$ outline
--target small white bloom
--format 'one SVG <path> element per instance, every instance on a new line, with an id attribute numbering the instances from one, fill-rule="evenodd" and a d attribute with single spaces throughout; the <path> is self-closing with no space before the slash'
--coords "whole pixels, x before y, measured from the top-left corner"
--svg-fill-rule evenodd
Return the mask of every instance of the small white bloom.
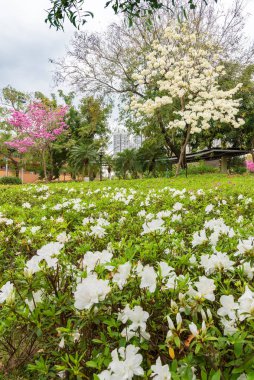
<path id="1" fill-rule="evenodd" d="M 210 213 L 214 208 L 215 207 L 211 204 L 207 205 L 207 207 L 205 209 L 206 214 Z"/>
<path id="2" fill-rule="evenodd" d="M 126 283 L 129 276 L 130 276 L 131 268 L 132 267 L 130 262 L 126 262 L 125 264 L 119 265 L 116 273 L 114 274 L 113 278 L 113 282 L 114 284 L 115 282 L 122 291 L 123 287 Z"/>
<path id="3" fill-rule="evenodd" d="M 198 329 L 195 323 L 191 322 L 193 323 L 190 323 L 189 328 L 191 333 L 196 337 L 199 333 Z"/>
<path id="4" fill-rule="evenodd" d="M 60 343 L 59 344 L 59 348 L 62 349 L 65 347 L 65 341 L 64 337 L 62 337 Z"/>
<path id="5" fill-rule="evenodd" d="M 216 300 L 215 299 L 214 291 L 216 287 L 215 288 L 214 280 L 212 279 L 210 279 L 205 276 L 200 276 L 199 279 L 199 281 L 194 283 L 195 287 L 196 285 L 197 290 L 194 290 L 191 286 L 188 292 L 189 295 L 193 297 L 196 297 L 201 299 L 203 298 L 212 301 Z"/>
<path id="6" fill-rule="evenodd" d="M 15 297 L 14 286 L 9 280 L 5 285 L 4 284 L 0 290 L 0 303 L 6 302 L 9 303 L 13 302 Z"/>
<path id="7" fill-rule="evenodd" d="M 155 380 L 170 380 L 171 378 L 171 373 L 170 373 L 168 365 L 162 365 L 160 357 L 158 357 L 156 361 L 156 364 L 151 366 L 152 372 L 151 377 Z"/>
<path id="8" fill-rule="evenodd" d="M 140 288 L 148 288 L 151 293 L 152 293 L 155 291 L 156 287 L 156 281 L 157 275 L 153 267 L 146 265 L 140 274 L 141 278 L 141 281 Z"/>
<path id="9" fill-rule="evenodd" d="M 30 209 L 31 208 L 31 204 L 28 202 L 24 202 L 22 205 L 23 208 Z"/>

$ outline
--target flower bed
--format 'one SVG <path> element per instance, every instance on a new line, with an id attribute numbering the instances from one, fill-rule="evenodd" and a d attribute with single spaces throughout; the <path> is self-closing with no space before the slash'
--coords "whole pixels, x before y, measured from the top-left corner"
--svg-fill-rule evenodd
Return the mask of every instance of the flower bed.
<path id="1" fill-rule="evenodd" d="M 156 180 L 84 184 L 40 185 L 1 189 L 0 216 L 0 367 L 6 379 L 98 379 L 102 380 L 139 379 L 210 379 L 254 379 L 254 296 L 253 277 L 254 238 L 252 177 L 229 180 L 210 176 L 200 179 Z"/>

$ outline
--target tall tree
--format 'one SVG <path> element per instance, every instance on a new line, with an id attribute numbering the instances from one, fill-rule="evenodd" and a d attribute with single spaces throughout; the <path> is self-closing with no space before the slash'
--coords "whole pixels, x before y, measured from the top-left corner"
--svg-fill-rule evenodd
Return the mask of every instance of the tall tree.
<path id="1" fill-rule="evenodd" d="M 69 112 L 69 118 L 67 114 L 67 122 L 70 126 L 71 134 L 69 144 L 68 163 L 73 168 L 76 173 L 88 174 L 92 179 L 95 175 L 99 168 L 99 150 L 102 148 L 106 148 L 109 130 L 108 125 L 108 118 L 111 112 L 111 104 L 105 104 L 101 98 L 86 97 L 81 99 L 78 108 L 70 107 Z"/>
<path id="2" fill-rule="evenodd" d="M 156 39 L 161 40 L 165 29 L 168 23 L 172 23 L 176 17 L 182 5 L 186 4 L 186 0 L 176 1 L 175 13 L 168 13 L 162 9 L 156 14 L 152 14 L 152 24 L 148 28 L 146 19 L 135 20 L 133 26 L 130 30 L 124 22 L 111 25 L 105 33 L 101 34 L 84 32 L 76 34 L 74 41 L 66 59 L 56 63 L 56 77 L 60 82 L 67 78 L 70 85 L 78 91 L 87 95 L 94 94 L 109 97 L 119 103 L 123 122 L 134 131 L 147 137 L 159 134 L 163 137 L 168 156 L 174 155 L 179 156 L 179 135 L 167 128 L 168 123 L 172 120 L 175 104 L 163 109 L 151 118 L 143 118 L 137 122 L 125 108 L 133 94 L 141 98 L 144 96 L 143 91 L 145 86 L 147 92 L 156 91 L 156 87 L 152 89 L 145 83 L 140 84 L 133 79 L 133 73 L 145 68 L 147 55 L 152 51 L 152 42 Z M 243 31 L 246 19 L 244 15 L 244 0 L 234 1 L 228 10 L 222 9 L 218 6 L 209 5 L 205 6 L 203 1 L 197 0 L 195 9 L 188 17 L 187 23 L 190 31 L 200 35 L 206 34 L 213 37 L 213 45 L 222 46 L 223 59 L 237 59 L 248 63 L 253 57 L 253 44 L 246 45 Z"/>
<path id="3" fill-rule="evenodd" d="M 167 125 L 167 129 L 174 130 L 182 135 L 180 152 L 177 170 L 178 175 L 181 166 L 185 167 L 186 148 L 192 134 L 199 133 L 210 128 L 215 124 L 228 124 L 235 128 L 239 128 L 244 123 L 243 119 L 237 117 L 240 103 L 239 99 L 232 99 L 239 89 L 239 85 L 227 91 L 223 91 L 219 86 L 218 77 L 224 73 L 224 68 L 220 63 L 220 55 L 216 53 L 218 47 L 214 45 L 214 53 L 212 43 L 206 38 L 201 40 L 199 34 L 190 32 L 188 26 L 178 24 L 165 30 L 164 37 L 160 42 L 155 40 L 153 44 L 153 51 L 148 55 L 146 65 L 132 77 L 141 85 L 146 84 L 148 91 L 143 91 L 143 97 L 133 96 L 130 106 L 136 113 L 137 117 L 161 115 L 160 110 L 174 105 L 173 118 Z"/>

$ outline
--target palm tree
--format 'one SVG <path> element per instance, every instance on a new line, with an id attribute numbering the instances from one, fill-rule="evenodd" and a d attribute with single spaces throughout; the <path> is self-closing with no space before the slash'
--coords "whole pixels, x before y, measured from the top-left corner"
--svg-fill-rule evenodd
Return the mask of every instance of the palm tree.
<path id="1" fill-rule="evenodd" d="M 90 179 L 94 179 L 99 168 L 98 153 L 98 149 L 92 144 L 85 143 L 81 143 L 81 144 L 73 146 L 70 151 L 69 158 L 69 163 L 73 170 L 76 174 L 81 173 L 84 175 L 89 175 Z"/>
<path id="2" fill-rule="evenodd" d="M 134 149 L 126 149 L 122 152 L 118 153 L 114 161 L 114 167 L 117 175 L 126 179 L 127 174 L 130 174 L 133 178 L 137 178 L 138 176 L 139 167 L 137 159 L 137 151 Z"/>

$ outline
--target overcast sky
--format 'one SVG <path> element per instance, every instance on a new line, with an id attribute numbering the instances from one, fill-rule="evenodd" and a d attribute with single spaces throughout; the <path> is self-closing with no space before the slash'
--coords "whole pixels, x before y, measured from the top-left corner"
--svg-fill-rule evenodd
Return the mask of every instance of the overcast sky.
<path id="1" fill-rule="evenodd" d="M 52 75 L 53 66 L 49 62 L 49 58 L 56 58 L 63 57 L 66 49 L 75 29 L 67 21 L 65 27 L 65 31 L 56 31 L 48 26 L 44 21 L 46 14 L 44 10 L 50 7 L 50 0 L 0 0 L 0 89 L 10 84 L 12 86 L 22 91 L 33 92 L 37 90 L 49 95 L 54 90 L 53 86 Z M 105 0 L 86 0 L 86 9 L 94 11 L 95 16 L 94 20 L 90 20 L 85 26 L 86 29 L 97 31 L 104 29 L 109 23 L 116 19 L 111 9 L 104 10 L 103 7 Z M 249 0 L 247 10 L 251 15 L 248 22 L 247 28 L 247 32 L 249 36 L 254 38 L 254 0 Z M 230 4 L 233 0 L 223 0 Z"/>
<path id="2" fill-rule="evenodd" d="M 49 8 L 50 4 L 49 0 L 0 0 L 0 89 L 10 84 L 12 86 L 22 91 L 33 92 L 37 90 L 49 94 L 53 91 L 52 73 L 53 65 L 49 63 L 49 58 L 56 58 L 63 57 L 67 46 L 75 30 L 67 20 L 64 32 L 54 30 L 53 28 L 49 29 L 49 25 L 44 22 L 46 16 L 45 9 Z M 104 0 L 99 0 L 102 6 L 98 6 L 98 1 L 94 0 L 86 0 L 87 9 L 95 12 L 95 19 L 89 21 L 86 27 L 87 29 L 100 30 L 104 28 L 115 19 L 112 11 L 103 9 Z"/>

